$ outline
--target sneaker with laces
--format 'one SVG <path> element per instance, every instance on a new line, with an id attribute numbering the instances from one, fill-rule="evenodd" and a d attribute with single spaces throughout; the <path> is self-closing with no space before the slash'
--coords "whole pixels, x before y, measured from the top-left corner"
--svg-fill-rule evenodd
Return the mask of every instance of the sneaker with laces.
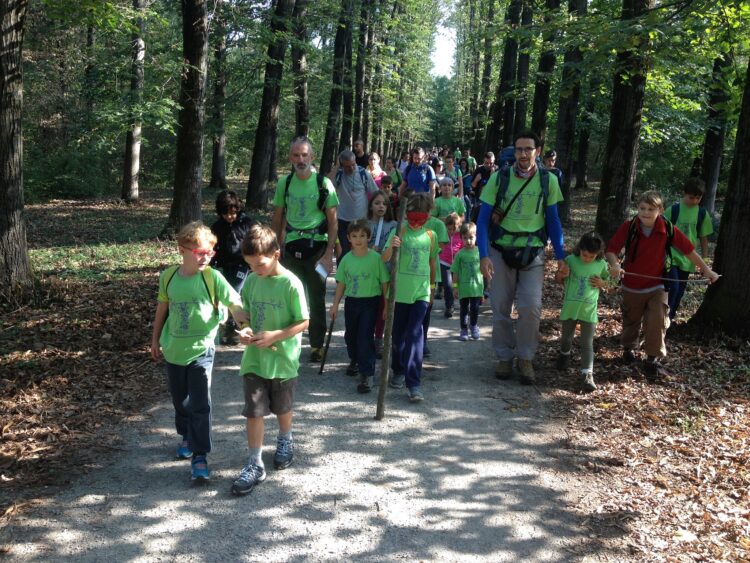
<path id="1" fill-rule="evenodd" d="M 189 446 L 187 439 L 183 439 L 178 446 L 176 450 L 176 458 L 181 459 L 189 459 L 193 457 L 193 453 Z"/>
<path id="2" fill-rule="evenodd" d="M 474 340 L 479 340 L 480 338 L 480 333 L 478 328 L 479 327 L 475 325 L 470 327 L 471 334 L 471 338 Z"/>
<path id="3" fill-rule="evenodd" d="M 670 375 L 668 371 L 658 359 L 648 359 L 643 362 L 643 368 L 646 378 L 650 381 L 658 381 L 669 376 Z"/>
<path id="4" fill-rule="evenodd" d="M 408 390 L 409 400 L 411 403 L 415 403 L 423 401 L 424 399 L 420 386 L 414 386 Z"/>
<path id="5" fill-rule="evenodd" d="M 566 354 L 559 352 L 556 361 L 556 369 L 560 371 L 566 371 L 569 367 L 570 363 L 571 355 L 570 353 Z"/>
<path id="6" fill-rule="evenodd" d="M 519 379 L 522 384 L 527 385 L 532 385 L 536 382 L 536 378 L 534 370 L 532 361 L 519 359 L 519 367 L 520 375 Z"/>
<path id="7" fill-rule="evenodd" d="M 346 375 L 349 376 L 358 376 L 359 374 L 359 370 L 358 365 L 356 360 L 351 360 L 349 365 L 346 370 Z"/>
<path id="8" fill-rule="evenodd" d="M 274 457 L 274 469 L 281 470 L 285 469 L 291 465 L 293 460 L 293 454 L 294 446 L 292 437 L 287 438 L 277 437 L 277 448 Z"/>
<path id="9" fill-rule="evenodd" d="M 469 340 L 468 332 L 467 329 L 461 329 L 460 331 L 459 340 L 464 342 Z"/>
<path id="10" fill-rule="evenodd" d="M 447 307 L 444 313 L 445 318 L 452 318 L 454 313 L 454 309 L 453 307 L 449 307 L 448 309 Z"/>
<path id="11" fill-rule="evenodd" d="M 321 362 L 323 357 L 322 354 L 322 348 L 318 348 L 314 347 L 311 350 L 310 356 L 309 358 L 310 362 L 316 363 L 320 363 Z"/>
<path id="12" fill-rule="evenodd" d="M 390 378 L 389 387 L 396 389 L 403 389 L 405 382 L 405 375 L 401 374 L 394 374 L 392 373 Z"/>
<path id="13" fill-rule="evenodd" d="M 583 377 L 582 383 L 582 387 L 584 391 L 589 392 L 596 390 L 596 385 L 593 376 L 593 372 L 589 371 L 584 371 L 586 372 L 582 372 Z"/>
<path id="14" fill-rule="evenodd" d="M 495 371 L 495 375 L 497 379 L 504 380 L 510 379 L 512 376 L 512 361 L 508 360 L 499 360 L 496 366 Z"/>
<path id="15" fill-rule="evenodd" d="M 370 375 L 371 376 L 360 376 L 360 381 L 357 386 L 357 391 L 362 394 L 370 392 L 373 386 L 374 382 L 374 376 Z"/>
<path id="16" fill-rule="evenodd" d="M 206 482 L 210 480 L 210 471 L 208 465 L 206 455 L 193 455 L 191 463 L 191 479 L 196 482 Z"/>
<path id="17" fill-rule="evenodd" d="M 624 364 L 628 365 L 632 364 L 637 361 L 638 357 L 632 349 L 627 348 L 623 350 L 623 354 L 622 356 Z"/>
<path id="18" fill-rule="evenodd" d="M 240 496 L 248 494 L 253 490 L 256 485 L 262 482 L 266 479 L 266 473 L 264 467 L 253 464 L 248 464 L 242 469 L 238 478 L 232 483 L 231 492 L 233 495 Z"/>

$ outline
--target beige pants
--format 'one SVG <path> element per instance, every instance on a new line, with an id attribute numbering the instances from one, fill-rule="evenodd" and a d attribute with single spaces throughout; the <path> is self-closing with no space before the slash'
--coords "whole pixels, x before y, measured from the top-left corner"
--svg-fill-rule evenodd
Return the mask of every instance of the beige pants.
<path id="1" fill-rule="evenodd" d="M 641 325 L 643 325 L 644 340 L 643 345 L 646 355 L 654 357 L 666 357 L 665 334 L 670 323 L 668 315 L 668 293 L 660 288 L 648 293 L 634 293 L 622 290 L 622 307 L 623 323 L 621 339 L 622 344 L 625 349 L 637 349 L 639 345 L 639 336 Z"/>

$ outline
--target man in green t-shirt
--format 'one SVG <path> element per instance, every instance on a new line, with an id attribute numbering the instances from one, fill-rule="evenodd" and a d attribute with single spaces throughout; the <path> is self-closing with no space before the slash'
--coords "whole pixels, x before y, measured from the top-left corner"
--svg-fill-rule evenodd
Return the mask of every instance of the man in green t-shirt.
<path id="1" fill-rule="evenodd" d="M 311 348 L 310 362 L 319 362 L 322 358 L 322 348 L 326 330 L 325 311 L 325 281 L 315 269 L 319 262 L 328 273 L 333 269 L 333 253 L 338 231 L 337 214 L 338 198 L 332 182 L 327 178 L 318 179 L 312 168 L 313 150 L 311 143 L 306 137 L 296 137 L 290 145 L 289 158 L 294 170 L 290 177 L 284 176 L 279 179 L 273 201 L 274 207 L 271 225 L 279 240 L 284 242 L 283 264 L 301 280 L 307 291 L 310 308 L 309 339 Z"/>

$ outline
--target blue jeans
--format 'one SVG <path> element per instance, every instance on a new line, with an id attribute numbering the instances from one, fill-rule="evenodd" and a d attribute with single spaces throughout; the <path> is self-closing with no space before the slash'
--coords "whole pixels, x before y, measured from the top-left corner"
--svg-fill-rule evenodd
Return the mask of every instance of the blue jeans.
<path id="1" fill-rule="evenodd" d="M 182 366 L 166 362 L 167 382 L 175 412 L 175 425 L 177 432 L 187 440 L 191 451 L 195 454 L 208 454 L 211 450 L 211 398 L 210 393 L 212 370 L 215 350 L 211 347 L 201 356 L 186 366 Z"/>
<path id="2" fill-rule="evenodd" d="M 345 341 L 349 358 L 357 363 L 361 375 L 366 376 L 374 375 L 376 355 L 374 343 L 374 332 L 381 296 L 356 298 L 352 297 L 346 297 L 344 306 L 345 318 Z"/>
<path id="3" fill-rule="evenodd" d="M 423 322 L 430 303 L 423 301 L 417 301 L 413 303 L 395 303 L 393 326 L 392 362 L 391 366 L 395 375 L 404 375 L 406 387 L 410 389 L 421 384 L 421 374 L 423 358 Z"/>
<path id="4" fill-rule="evenodd" d="M 682 270 L 677 267 L 672 267 L 668 273 L 668 277 L 671 281 L 669 283 L 668 295 L 669 317 L 670 321 L 674 319 L 677 310 L 680 304 L 687 285 L 686 281 L 689 277 L 690 273 Z"/>
<path id="5" fill-rule="evenodd" d="M 451 271 L 450 273 L 450 267 L 440 263 L 440 267 L 442 280 L 442 285 L 444 294 L 445 310 L 453 309 L 455 304 L 454 300 Z"/>

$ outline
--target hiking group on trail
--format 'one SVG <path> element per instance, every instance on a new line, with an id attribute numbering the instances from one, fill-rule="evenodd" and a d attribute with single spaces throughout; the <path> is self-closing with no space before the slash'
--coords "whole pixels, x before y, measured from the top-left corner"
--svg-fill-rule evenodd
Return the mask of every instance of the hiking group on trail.
<path id="1" fill-rule="evenodd" d="M 556 262 L 556 281 L 565 285 L 561 314 L 562 334 L 556 368 L 568 370 L 576 325 L 580 325 L 581 385 L 586 392 L 595 390 L 593 349 L 599 293 L 619 281 L 622 294 L 622 358 L 627 363 L 638 361 L 642 326 L 647 378 L 664 377 L 665 335 L 691 273 L 697 269 L 712 284 L 718 277 L 694 249 L 699 240 L 704 257 L 712 222 L 700 205 L 704 184 L 693 178 L 686 183 L 683 201 L 665 211 L 661 195 L 650 190 L 638 198 L 636 216 L 625 221 L 607 244 L 596 232 L 586 232 L 568 254 L 556 205 L 563 200 L 554 151 L 543 152 L 538 135 L 526 130 L 501 152 L 498 163 L 489 151 L 479 167 L 468 149 L 425 152 L 421 146 L 386 160 L 382 170 L 379 155 L 365 152 L 361 140 L 339 154 L 336 167 L 327 178 L 315 171 L 313 146 L 306 136 L 293 139 L 288 153 L 293 172 L 278 180 L 270 228 L 247 219 L 238 195 L 226 189 L 217 195 L 217 220 L 210 229 L 197 222 L 185 226 L 176 237 L 182 263 L 161 273 L 151 346 L 153 360 L 164 358 L 179 440 L 177 457 L 191 460 L 191 478 L 198 482 L 210 479 L 207 457 L 211 450 L 211 377 L 217 333 L 224 322 L 221 342 L 245 346 L 239 372 L 243 379 L 248 457 L 230 492 L 244 496 L 267 477 L 262 457 L 265 415 L 275 414 L 280 424 L 273 466 L 281 471 L 293 462 L 292 413 L 304 331 L 308 331 L 311 362 L 322 362 L 326 329 L 326 279 L 336 263 L 336 288 L 329 314 L 333 322 L 344 299 L 345 342 L 349 360 L 346 375 L 358 376 L 356 391 L 366 394 L 373 389 L 376 360 L 383 355 L 384 323 L 393 323 L 389 387 L 407 390 L 408 402 L 419 403 L 425 398 L 421 383 L 423 359 L 431 355 L 427 340 L 433 301 L 444 298 L 444 317 L 452 319 L 459 301 L 459 321 L 455 337 L 460 341 L 479 340 L 479 306 L 487 298 L 491 304 L 495 377 L 510 380 L 516 363 L 520 383 L 531 385 L 537 380 L 533 362 L 538 348 L 546 249 L 550 241 Z M 394 318 L 386 319 L 386 298 L 395 286 Z M 406 222 L 398 223 L 396 212 L 402 205 Z M 226 307 L 233 317 L 224 321 Z"/>

